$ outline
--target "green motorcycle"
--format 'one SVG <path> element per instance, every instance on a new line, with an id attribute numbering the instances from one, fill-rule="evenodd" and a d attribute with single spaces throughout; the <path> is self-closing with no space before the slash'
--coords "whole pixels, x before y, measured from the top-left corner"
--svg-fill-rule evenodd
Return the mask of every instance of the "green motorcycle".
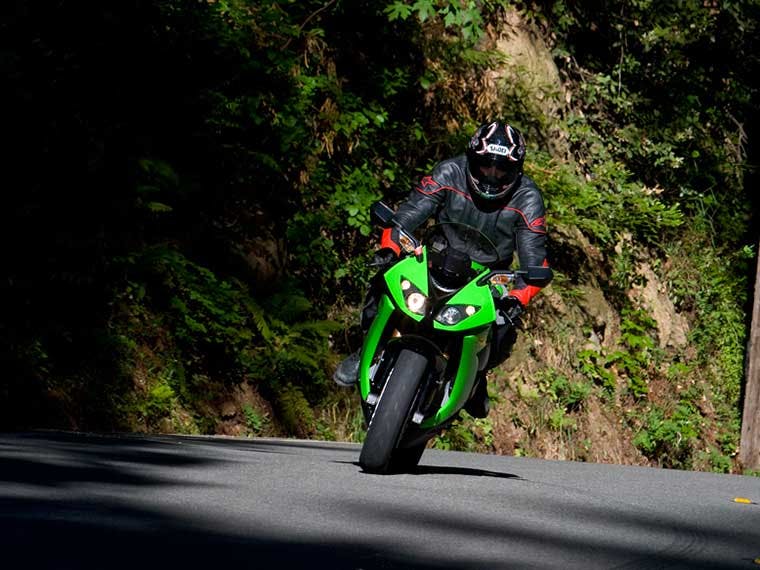
<path id="1" fill-rule="evenodd" d="M 381 275 L 382 289 L 377 306 L 377 311 L 363 342 L 359 371 L 359 387 L 367 430 L 359 461 L 364 471 L 375 473 L 409 471 L 417 465 L 429 440 L 452 424 L 472 395 L 477 374 L 486 367 L 489 359 L 491 335 L 497 316 L 494 300 L 519 275 L 529 284 L 542 285 L 551 280 L 551 269 L 533 266 L 523 271 L 488 269 L 500 262 L 496 247 L 480 230 L 458 223 L 440 223 L 428 229 L 420 241 L 397 225 L 402 257 Z M 385 228 L 393 227 L 393 210 L 381 202 L 372 206 L 372 218 Z"/>

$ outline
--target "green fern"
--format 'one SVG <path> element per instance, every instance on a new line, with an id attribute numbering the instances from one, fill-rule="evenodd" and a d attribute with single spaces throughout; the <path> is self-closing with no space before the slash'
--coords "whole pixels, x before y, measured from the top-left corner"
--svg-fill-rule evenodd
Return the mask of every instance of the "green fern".
<path id="1" fill-rule="evenodd" d="M 246 307 L 257 330 L 266 342 L 272 342 L 273 334 L 266 319 L 266 313 L 255 300 L 248 298 L 250 299 L 246 299 Z"/>

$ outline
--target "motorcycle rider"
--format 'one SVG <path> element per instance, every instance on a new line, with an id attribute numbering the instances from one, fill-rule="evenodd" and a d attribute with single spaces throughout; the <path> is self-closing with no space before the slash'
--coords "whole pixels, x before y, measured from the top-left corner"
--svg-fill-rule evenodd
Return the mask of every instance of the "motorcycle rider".
<path id="1" fill-rule="evenodd" d="M 429 176 L 423 177 L 397 211 L 393 219 L 410 233 L 435 214 L 437 222 L 456 222 L 477 228 L 495 244 L 501 261 L 491 268 L 507 269 L 516 251 L 520 267 L 548 265 L 546 254 L 546 229 L 543 199 L 537 185 L 522 171 L 526 150 L 524 137 L 517 129 L 505 122 L 498 120 L 481 125 L 471 138 L 464 154 L 440 162 Z M 517 337 L 517 330 L 521 324 L 520 316 L 529 302 L 539 291 L 539 287 L 528 285 L 518 278 L 509 292 L 495 296 L 498 317 L 493 332 L 489 362 L 479 374 L 473 394 L 465 409 L 474 417 L 486 417 L 490 408 L 486 382 L 486 372 L 506 360 Z M 397 228 L 387 228 L 383 233 L 379 251 L 375 254 L 374 265 L 383 269 L 395 262 L 400 253 Z M 358 350 L 339 364 L 334 375 L 335 382 L 343 386 L 351 386 L 358 381 L 360 354 Z M 379 283 L 376 279 L 369 291 L 362 314 L 362 330 L 366 333 L 376 313 L 380 289 Z"/>

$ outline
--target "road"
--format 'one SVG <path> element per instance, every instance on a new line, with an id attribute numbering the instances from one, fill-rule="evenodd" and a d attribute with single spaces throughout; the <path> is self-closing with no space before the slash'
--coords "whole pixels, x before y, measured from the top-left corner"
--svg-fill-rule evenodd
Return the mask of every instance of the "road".
<path id="1" fill-rule="evenodd" d="M 384 476 L 365 474 L 357 465 L 359 445 L 289 440 L 186 437 L 105 436 L 48 432 L 0 435 L 0 551 L 2 568 L 108 569 L 313 568 L 348 569 L 647 568 L 760 568 L 760 478 L 426 450 L 419 468 L 412 474 Z M 750 499 L 751 503 L 735 502 L 736 497 Z"/>

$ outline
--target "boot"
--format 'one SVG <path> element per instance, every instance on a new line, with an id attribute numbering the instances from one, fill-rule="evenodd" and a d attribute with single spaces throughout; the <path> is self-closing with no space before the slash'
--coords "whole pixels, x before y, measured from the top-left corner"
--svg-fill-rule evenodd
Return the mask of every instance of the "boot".
<path id="1" fill-rule="evenodd" d="M 361 354 L 361 350 L 359 349 L 343 360 L 337 367 L 333 376 L 334 381 L 340 386 L 347 387 L 351 387 L 358 381 L 359 375 L 359 370 Z"/>
<path id="2" fill-rule="evenodd" d="M 476 378 L 476 384 L 472 394 L 464 408 L 473 418 L 486 418 L 490 410 L 490 402 L 487 390 L 486 373 L 481 371 Z"/>

